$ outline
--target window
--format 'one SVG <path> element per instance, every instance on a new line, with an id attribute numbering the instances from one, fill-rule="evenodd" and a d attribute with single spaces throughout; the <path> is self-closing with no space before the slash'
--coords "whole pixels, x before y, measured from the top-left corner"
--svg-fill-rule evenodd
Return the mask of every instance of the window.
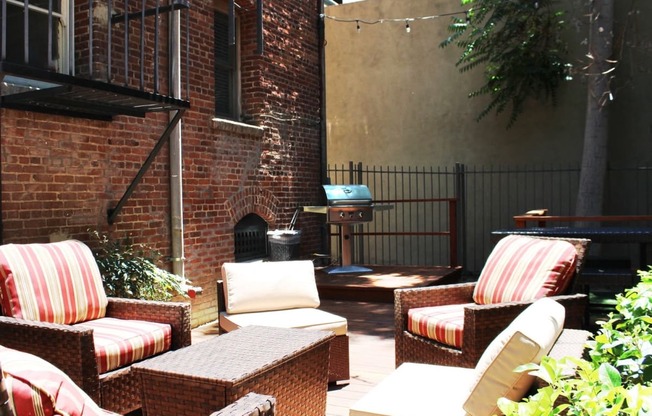
<path id="1" fill-rule="evenodd" d="M 237 19 L 235 29 L 236 37 L 236 41 L 235 45 L 229 45 L 229 14 L 221 11 L 216 11 L 214 20 L 215 34 L 215 49 L 214 53 L 215 67 L 214 71 L 215 79 L 215 116 L 239 120 L 240 114 L 240 99 L 238 61 L 239 59 L 238 52 L 239 39 L 237 27 Z"/>
<path id="2" fill-rule="evenodd" d="M 7 13 L 3 34 L 6 34 L 6 47 L 4 59 L 12 62 L 25 64 L 25 28 L 27 24 L 27 65 L 67 72 L 68 43 L 67 39 L 68 33 L 67 24 L 68 0 L 51 0 L 52 9 L 50 14 L 50 0 L 28 0 L 27 22 L 25 22 L 25 2 L 21 0 L 6 0 L 6 9 Z"/>

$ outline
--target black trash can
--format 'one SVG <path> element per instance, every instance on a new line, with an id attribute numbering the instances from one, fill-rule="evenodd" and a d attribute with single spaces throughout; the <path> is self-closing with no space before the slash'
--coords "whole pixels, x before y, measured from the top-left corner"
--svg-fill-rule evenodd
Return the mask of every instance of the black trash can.
<path id="1" fill-rule="evenodd" d="M 274 230 L 267 233 L 270 246 L 270 261 L 284 261 L 297 259 L 299 254 L 299 246 L 301 234 L 300 230 Z"/>

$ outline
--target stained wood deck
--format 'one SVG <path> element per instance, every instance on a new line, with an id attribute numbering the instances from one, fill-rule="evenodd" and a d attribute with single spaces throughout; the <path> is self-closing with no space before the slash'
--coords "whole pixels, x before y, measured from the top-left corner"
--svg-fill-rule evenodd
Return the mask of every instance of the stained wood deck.
<path id="1" fill-rule="evenodd" d="M 346 317 L 348 321 L 350 341 L 350 372 L 351 378 L 349 382 L 330 387 L 327 396 L 327 409 L 326 416 L 348 416 L 348 408 L 394 369 L 394 345 L 393 304 L 389 303 L 333 300 L 323 299 L 321 309 Z M 208 337 L 217 336 L 218 332 L 215 324 L 207 324 L 193 330 L 193 342 L 200 342 Z"/>

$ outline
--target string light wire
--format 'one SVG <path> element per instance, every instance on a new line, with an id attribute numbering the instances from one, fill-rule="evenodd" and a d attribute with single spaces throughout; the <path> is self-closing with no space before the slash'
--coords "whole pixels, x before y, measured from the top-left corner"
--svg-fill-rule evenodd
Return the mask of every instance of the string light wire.
<path id="1" fill-rule="evenodd" d="M 361 30 L 361 24 L 372 25 L 388 22 L 397 22 L 404 23 L 406 31 L 409 33 L 411 29 L 410 22 L 425 20 L 429 20 L 458 15 L 466 15 L 468 20 L 471 9 L 467 10 L 440 14 L 436 15 L 402 18 L 386 18 L 370 20 L 372 19 L 354 18 L 342 18 L 324 14 L 320 14 L 321 19 L 329 19 L 337 22 L 350 23 L 356 23 L 356 29 L 359 33 Z"/>

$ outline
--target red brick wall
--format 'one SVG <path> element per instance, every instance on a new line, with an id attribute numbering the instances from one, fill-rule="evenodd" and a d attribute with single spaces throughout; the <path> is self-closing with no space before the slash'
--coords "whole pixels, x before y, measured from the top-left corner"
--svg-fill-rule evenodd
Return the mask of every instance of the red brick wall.
<path id="1" fill-rule="evenodd" d="M 288 226 L 296 206 L 321 204 L 320 69 L 318 30 L 319 1 L 297 0 L 265 3 L 265 40 L 263 57 L 255 54 L 255 11 L 252 3 L 240 16 L 243 41 L 242 63 L 243 112 L 258 129 L 250 129 L 213 121 L 212 9 L 209 2 L 190 2 L 190 88 L 191 108 L 182 118 L 185 267 L 187 277 L 205 290 L 193 303 L 193 321 L 195 325 L 213 320 L 217 317 L 215 287 L 222 262 L 233 261 L 233 227 L 246 213 L 255 212 L 269 222 L 270 229 Z M 2 235 L 4 243 L 45 242 L 53 234 L 60 233 L 89 242 L 88 229 L 96 229 L 117 238 L 129 235 L 136 241 L 145 242 L 166 254 L 170 253 L 169 165 L 167 145 L 159 154 L 112 226 L 107 223 L 107 212 L 122 196 L 167 125 L 167 114 L 151 114 L 144 118 L 118 116 L 111 123 L 30 112 L 1 109 L 0 114 L 0 134 L 2 157 Z M 301 254 L 306 256 L 319 250 L 324 219 L 320 215 L 300 214 L 297 226 L 302 232 Z"/>

